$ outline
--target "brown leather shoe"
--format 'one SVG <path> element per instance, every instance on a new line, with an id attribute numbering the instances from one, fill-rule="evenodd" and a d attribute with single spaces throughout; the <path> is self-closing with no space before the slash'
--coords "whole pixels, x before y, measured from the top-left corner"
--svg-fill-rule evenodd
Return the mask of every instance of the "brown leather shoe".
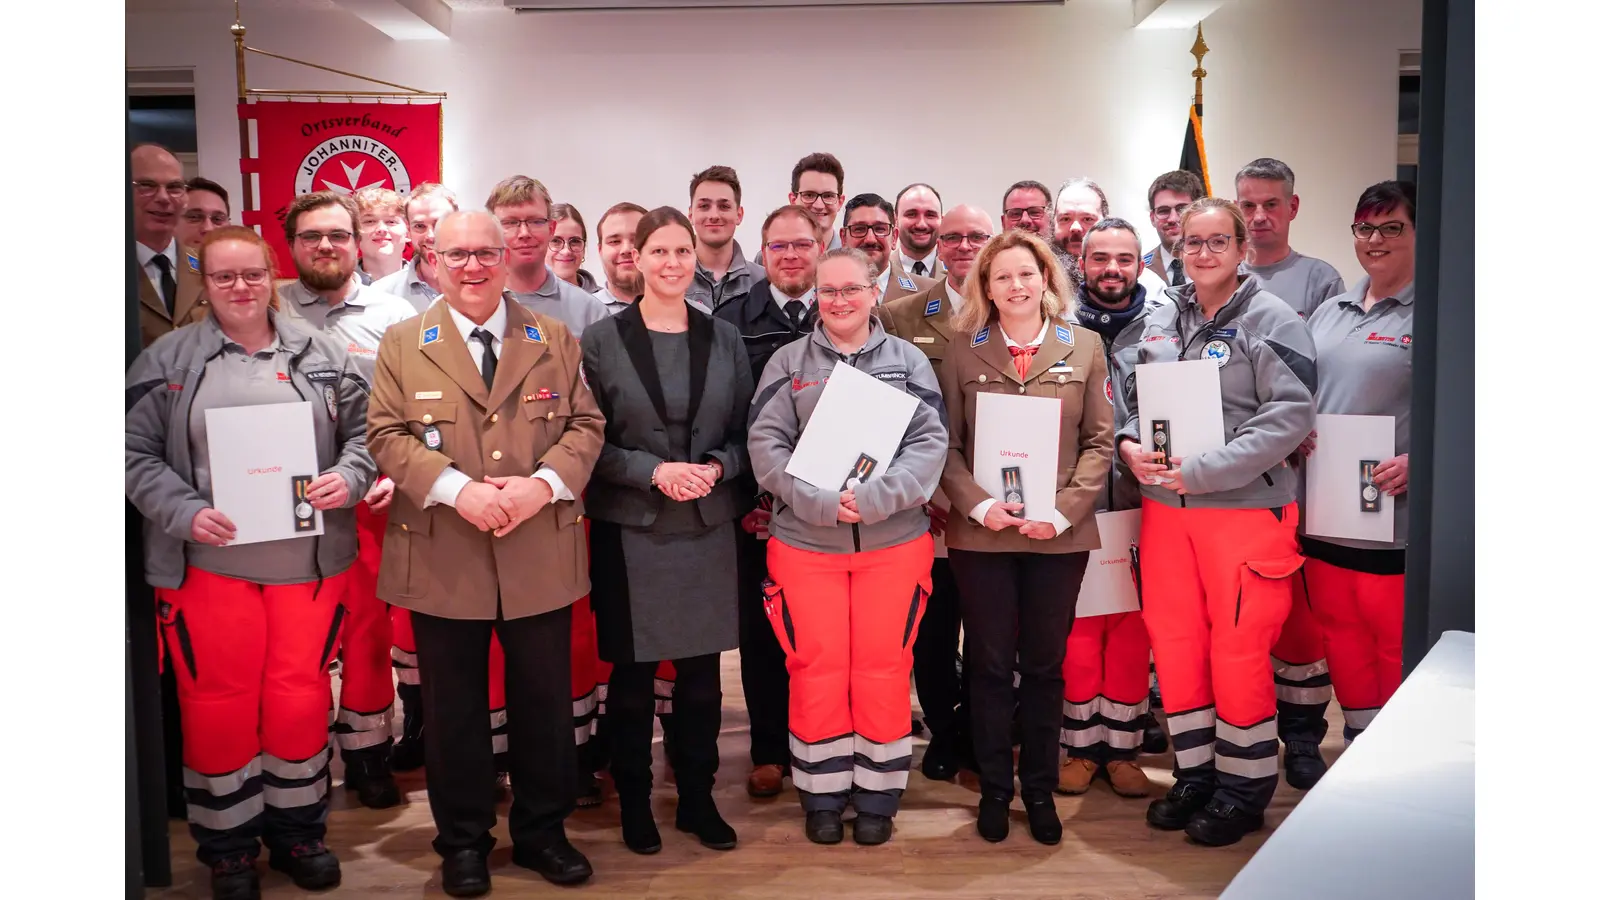
<path id="1" fill-rule="evenodd" d="M 750 796 L 760 798 L 776 796 L 782 792 L 784 779 L 784 770 L 782 766 L 774 764 L 755 766 L 747 781 L 747 791 Z"/>
<path id="2" fill-rule="evenodd" d="M 1057 793 L 1074 795 L 1083 794 L 1089 789 L 1090 784 L 1098 769 L 1098 765 L 1091 760 L 1080 758 L 1069 758 L 1061 764 L 1058 775 Z"/>
<path id="3" fill-rule="evenodd" d="M 1140 766 L 1135 761 L 1115 760 L 1107 763 L 1106 768 L 1111 785 L 1115 793 L 1125 797 L 1146 797 L 1150 791 L 1150 782 Z"/>

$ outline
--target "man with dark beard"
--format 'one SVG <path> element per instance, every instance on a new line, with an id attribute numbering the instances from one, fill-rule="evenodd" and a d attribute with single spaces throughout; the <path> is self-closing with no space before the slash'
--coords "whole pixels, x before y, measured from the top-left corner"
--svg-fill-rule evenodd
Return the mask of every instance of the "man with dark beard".
<path id="1" fill-rule="evenodd" d="M 1142 746 L 1149 705 L 1150 642 L 1139 611 L 1078 618 L 1067 641 L 1062 737 L 1063 757 L 1056 790 L 1069 794 L 1083 794 L 1102 765 L 1115 792 L 1128 797 L 1147 796 L 1150 784 L 1135 760 Z M 1138 234 L 1132 225 L 1120 218 L 1102 217 L 1084 229 L 1073 219 L 1063 234 L 1081 247 L 1083 279 L 1076 311 L 1078 323 L 1100 334 L 1107 357 L 1108 375 L 1104 387 L 1118 423 L 1125 422 L 1145 317 L 1165 300 L 1138 283 L 1143 267 Z M 1137 509 L 1141 502 L 1137 483 L 1119 459 L 1097 508 L 1098 512 Z M 1069 197 L 1074 189 L 1066 186 L 1057 198 Z"/>
<path id="2" fill-rule="evenodd" d="M 393 807 L 402 800 L 391 771 L 391 725 L 395 695 L 391 670 L 392 631 L 387 605 L 376 597 L 376 580 L 389 505 L 395 488 L 391 479 L 380 476 L 356 510 L 360 553 L 351 570 L 341 653 L 341 692 L 333 730 L 345 765 L 345 787 L 356 791 L 361 804 L 373 808 Z M 362 285 L 356 274 L 359 241 L 358 210 L 355 200 L 328 191 L 299 195 L 290 206 L 285 219 L 286 236 L 300 279 L 279 289 L 280 315 L 309 330 L 335 336 L 369 385 L 373 379 L 379 342 L 388 327 L 418 314 L 405 298 Z"/>
<path id="3" fill-rule="evenodd" d="M 894 264 L 908 274 L 936 280 L 944 274 L 944 265 L 938 254 L 938 237 L 943 215 L 942 198 L 932 186 L 924 183 L 914 183 L 902 189 L 895 200 L 895 224 L 899 231 L 899 251 L 892 259 Z"/>
<path id="4" fill-rule="evenodd" d="M 860 250 L 868 257 L 875 271 L 879 306 L 904 296 L 930 289 L 936 283 L 933 279 L 907 274 L 890 261 L 900 233 L 894 223 L 893 208 L 883 197 L 873 193 L 863 193 L 850 199 L 844 209 L 841 236 L 843 246 Z"/>
<path id="5" fill-rule="evenodd" d="M 1082 282 L 1082 274 L 1079 264 L 1082 260 L 1084 235 L 1095 223 L 1109 216 L 1109 202 L 1103 190 L 1091 179 L 1080 177 L 1066 180 L 1057 191 L 1052 217 L 1051 245 L 1060 257 L 1069 262 L 1068 274 L 1075 290 Z"/>

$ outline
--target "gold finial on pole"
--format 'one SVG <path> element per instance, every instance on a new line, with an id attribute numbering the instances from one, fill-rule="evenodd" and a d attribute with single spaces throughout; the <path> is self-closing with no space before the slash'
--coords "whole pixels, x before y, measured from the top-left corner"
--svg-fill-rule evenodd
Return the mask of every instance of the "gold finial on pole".
<path id="1" fill-rule="evenodd" d="M 1190 52 L 1196 59 L 1196 67 L 1191 74 L 1195 79 L 1194 105 L 1198 106 L 1202 105 L 1203 79 L 1207 73 L 1203 66 L 1203 58 L 1209 50 L 1204 40 L 1203 25 L 1197 25 L 1197 36 Z"/>
<path id="2" fill-rule="evenodd" d="M 244 42 L 246 29 L 241 23 L 239 8 L 239 0 L 235 0 L 235 23 L 229 28 L 234 40 L 238 98 L 239 102 L 246 102 L 248 95 L 245 64 L 245 49 Z"/>

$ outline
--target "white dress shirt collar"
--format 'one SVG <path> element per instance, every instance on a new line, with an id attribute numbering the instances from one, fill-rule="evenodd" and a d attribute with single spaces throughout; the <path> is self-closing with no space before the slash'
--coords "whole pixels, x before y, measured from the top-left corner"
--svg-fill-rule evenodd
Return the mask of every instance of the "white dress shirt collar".
<path id="1" fill-rule="evenodd" d="M 937 249 L 935 248 L 925 257 L 919 259 L 908 256 L 903 251 L 899 252 L 899 258 L 902 266 L 908 274 L 915 274 L 913 270 L 915 262 L 921 261 L 927 270 L 922 277 L 933 277 L 937 263 Z"/>
<path id="2" fill-rule="evenodd" d="M 141 268 L 151 268 L 151 261 L 158 255 L 165 255 L 171 265 L 171 270 L 176 278 L 177 266 L 177 245 L 174 237 L 162 251 L 153 250 L 141 242 L 135 242 L 136 255 Z"/>
<path id="3" fill-rule="evenodd" d="M 1045 338 L 1050 323 L 1047 321 L 1042 322 L 1040 330 L 1035 338 L 1026 345 L 1029 347 L 1039 347 Z M 1003 328 L 1001 328 L 1002 335 L 1004 338 L 1007 347 L 1024 346 L 1016 343 L 1009 335 L 1006 335 Z"/>
<path id="4" fill-rule="evenodd" d="M 470 336 L 475 329 L 481 327 L 493 335 L 497 356 L 500 349 L 507 322 L 506 299 L 502 297 L 496 309 L 482 326 L 477 325 L 448 303 L 445 304 L 456 328 L 464 340 L 470 341 Z"/>

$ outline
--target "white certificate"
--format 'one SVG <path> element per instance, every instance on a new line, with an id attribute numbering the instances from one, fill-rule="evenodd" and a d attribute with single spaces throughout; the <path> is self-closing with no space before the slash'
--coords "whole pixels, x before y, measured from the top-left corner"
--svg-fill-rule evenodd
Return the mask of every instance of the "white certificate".
<path id="1" fill-rule="evenodd" d="M 916 396 L 887 384 L 840 361 L 836 364 L 785 468 L 787 474 L 822 490 L 839 490 L 864 453 L 876 462 L 873 472 L 880 472 L 891 464 L 920 401 Z"/>
<path id="2" fill-rule="evenodd" d="M 1394 539 L 1394 498 L 1377 491 L 1374 497 L 1378 505 L 1377 512 L 1363 512 L 1361 461 L 1369 460 L 1379 463 L 1394 457 L 1394 418 L 1389 416 L 1319 415 L 1316 419 L 1316 445 L 1307 463 L 1306 482 L 1306 534 L 1313 536 L 1388 542 Z"/>
<path id="3" fill-rule="evenodd" d="M 1138 611 L 1140 607 L 1136 584 L 1132 576 L 1131 548 L 1137 543 L 1141 520 L 1141 510 L 1132 510 L 1097 513 L 1096 518 L 1102 548 L 1091 552 L 1077 602 L 1075 617 L 1080 618 Z"/>
<path id="4" fill-rule="evenodd" d="M 995 393 L 979 393 L 977 397 L 974 429 L 973 474 L 977 484 L 998 500 L 1006 502 L 1008 486 L 1001 470 L 1012 467 L 1019 468 L 1024 511 L 1021 517 L 1034 521 L 1054 521 L 1057 472 L 1059 468 L 1061 415 L 1059 399 Z M 972 510 L 959 510 L 951 514 L 965 516 Z"/>
<path id="5" fill-rule="evenodd" d="M 1149 453 L 1156 449 L 1152 439 L 1152 425 L 1155 420 L 1168 421 L 1171 447 L 1166 449 L 1170 457 L 1183 458 L 1197 453 L 1223 448 L 1226 443 L 1221 401 L 1220 366 L 1213 360 L 1199 360 L 1141 364 L 1136 366 L 1136 385 L 1142 449 Z"/>
<path id="6" fill-rule="evenodd" d="M 296 529 L 293 477 L 298 476 L 319 476 L 311 403 L 306 402 L 209 409 L 205 410 L 213 507 L 232 520 L 237 532 L 233 545 L 254 543 L 323 534 L 321 511 L 312 510 L 314 528 Z"/>

